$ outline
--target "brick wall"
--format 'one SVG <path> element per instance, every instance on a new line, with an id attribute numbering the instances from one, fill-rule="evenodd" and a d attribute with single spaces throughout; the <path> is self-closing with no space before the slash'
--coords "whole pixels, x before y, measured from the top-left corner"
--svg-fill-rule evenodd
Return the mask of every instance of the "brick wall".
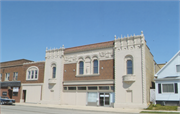
<path id="1" fill-rule="evenodd" d="M 114 64 L 114 60 L 113 59 L 111 60 L 101 60 L 100 63 L 99 72 L 100 70 L 100 75 L 98 76 L 88 76 L 80 77 L 76 77 L 76 71 L 73 71 L 73 69 L 79 70 L 77 69 L 76 68 L 76 63 L 72 64 L 65 64 L 64 67 L 64 76 L 63 80 L 65 81 L 86 80 L 101 80 L 110 79 L 114 79 L 114 74 L 113 70 L 114 70 L 113 68 Z M 103 67 L 103 69 L 100 68 Z M 66 73 L 65 71 L 66 69 Z"/>
<path id="2" fill-rule="evenodd" d="M 23 76 L 21 76 L 20 75 L 19 80 L 21 80 L 21 83 L 43 83 L 44 81 L 44 72 L 45 62 L 43 62 L 39 63 L 29 64 L 23 65 Z M 30 67 L 32 66 L 35 66 L 39 68 L 39 73 L 38 80 L 26 80 L 26 70 Z"/>

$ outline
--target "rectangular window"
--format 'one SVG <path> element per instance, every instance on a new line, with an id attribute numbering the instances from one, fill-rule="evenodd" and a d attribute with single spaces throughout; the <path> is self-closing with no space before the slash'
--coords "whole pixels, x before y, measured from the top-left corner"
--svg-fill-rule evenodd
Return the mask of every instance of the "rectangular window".
<path id="1" fill-rule="evenodd" d="M 67 90 L 67 87 L 64 87 L 64 90 Z"/>
<path id="2" fill-rule="evenodd" d="M 9 81 L 9 79 L 10 73 L 6 73 L 5 80 L 5 81 Z"/>
<path id="3" fill-rule="evenodd" d="M 13 92 L 13 96 L 18 96 L 18 92 Z"/>
<path id="4" fill-rule="evenodd" d="M 176 83 L 174 84 L 175 88 L 175 93 L 178 93 L 178 83 Z"/>
<path id="5" fill-rule="evenodd" d="M 86 87 L 78 87 L 78 90 L 86 90 Z"/>
<path id="6" fill-rule="evenodd" d="M 13 76 L 13 80 L 17 80 L 18 76 L 18 72 L 14 72 Z"/>
<path id="7" fill-rule="evenodd" d="M 83 74 L 84 67 L 84 63 L 85 62 L 81 61 L 79 63 L 79 74 Z"/>
<path id="8" fill-rule="evenodd" d="M 99 86 L 99 90 L 109 90 L 109 86 Z"/>
<path id="9" fill-rule="evenodd" d="M 87 97 L 88 101 L 89 102 L 97 102 L 97 93 L 88 93 L 88 99 Z"/>
<path id="10" fill-rule="evenodd" d="M 0 81 L 2 81 L 2 74 L 0 74 Z"/>
<path id="11" fill-rule="evenodd" d="M 2 95 L 3 96 L 7 96 L 7 92 L 4 92 L 3 90 Z"/>
<path id="12" fill-rule="evenodd" d="M 162 84 L 163 86 L 163 92 L 166 92 L 168 93 L 171 92 L 169 93 L 174 92 L 174 88 L 173 84 Z"/>
<path id="13" fill-rule="evenodd" d="M 161 84 L 158 84 L 158 93 L 161 93 Z"/>
<path id="14" fill-rule="evenodd" d="M 176 71 L 179 72 L 180 72 L 180 65 L 176 65 Z"/>
<path id="15" fill-rule="evenodd" d="M 68 90 L 76 90 L 76 87 L 68 87 Z"/>
<path id="16" fill-rule="evenodd" d="M 133 74 L 132 61 L 133 60 L 128 60 L 127 63 L 127 74 Z"/>
<path id="17" fill-rule="evenodd" d="M 115 90 L 115 86 L 111 86 L 111 90 Z"/>
<path id="18" fill-rule="evenodd" d="M 53 67 L 53 78 L 56 78 L 56 67 Z"/>
<path id="19" fill-rule="evenodd" d="M 87 90 L 97 90 L 97 86 L 91 86 L 87 88 L 89 89 Z"/>

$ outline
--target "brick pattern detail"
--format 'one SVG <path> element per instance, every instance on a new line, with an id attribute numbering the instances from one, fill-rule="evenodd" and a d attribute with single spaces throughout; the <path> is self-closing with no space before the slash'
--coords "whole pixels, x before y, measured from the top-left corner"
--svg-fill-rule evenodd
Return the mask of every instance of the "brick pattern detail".
<path id="1" fill-rule="evenodd" d="M 76 77 L 76 71 L 73 71 L 73 69 L 79 70 L 77 69 L 76 68 L 76 63 L 72 64 L 65 64 L 64 67 L 64 75 L 63 80 L 66 81 L 70 81 L 85 80 L 101 80 L 110 79 L 114 79 L 114 74 L 113 70 L 115 69 L 113 69 L 114 63 L 114 59 L 110 60 L 104 60 L 100 61 L 100 67 L 99 66 L 100 75 L 98 76 L 88 76 L 80 77 Z M 102 66 L 103 68 L 102 70 L 101 68 Z M 65 71 L 66 69 L 66 73 Z"/>

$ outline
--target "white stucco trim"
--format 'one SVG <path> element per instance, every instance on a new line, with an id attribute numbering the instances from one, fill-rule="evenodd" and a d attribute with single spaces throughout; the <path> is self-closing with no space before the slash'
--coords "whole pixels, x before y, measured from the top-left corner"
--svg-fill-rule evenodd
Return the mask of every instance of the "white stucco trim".
<path id="1" fill-rule="evenodd" d="M 98 84 L 114 84 L 114 80 L 87 80 L 83 81 L 65 81 L 64 80 L 63 85 L 85 85 Z"/>

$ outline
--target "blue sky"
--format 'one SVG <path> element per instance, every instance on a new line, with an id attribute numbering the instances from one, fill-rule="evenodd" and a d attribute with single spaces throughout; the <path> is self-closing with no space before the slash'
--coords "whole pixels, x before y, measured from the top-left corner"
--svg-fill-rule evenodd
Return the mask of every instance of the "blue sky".
<path id="1" fill-rule="evenodd" d="M 133 34 L 140 35 L 143 30 L 147 44 L 151 51 L 154 56 L 155 61 L 158 63 L 164 63 L 170 60 L 177 52 L 180 48 L 179 21 L 179 1 L 107 1 L 25 1 L 1 1 L 1 55 L 0 62 L 15 60 L 20 59 L 27 59 L 35 61 L 45 60 L 45 53 L 46 47 L 51 48 L 60 48 L 64 44 L 65 48 L 73 47 L 78 46 L 114 40 L 114 34 L 118 37 L 125 36 Z"/>

